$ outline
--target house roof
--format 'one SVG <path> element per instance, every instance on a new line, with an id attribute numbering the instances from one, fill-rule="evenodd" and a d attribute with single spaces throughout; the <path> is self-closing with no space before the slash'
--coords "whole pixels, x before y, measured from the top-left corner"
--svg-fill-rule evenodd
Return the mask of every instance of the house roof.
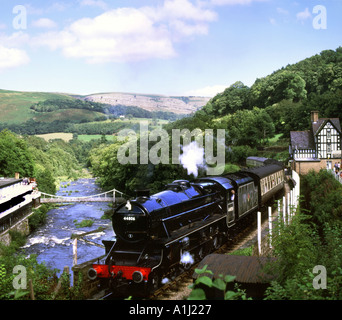
<path id="1" fill-rule="evenodd" d="M 7 178 L 0 178 L 0 189 L 3 188 L 10 186 L 17 183 L 21 182 L 23 179 Z"/>
<path id="2" fill-rule="evenodd" d="M 312 130 L 314 135 L 316 135 L 325 125 L 329 120 L 337 130 L 341 133 L 341 127 L 339 118 L 319 118 L 317 122 L 312 122 Z"/>
<path id="3" fill-rule="evenodd" d="M 297 149 L 300 150 L 315 149 L 315 145 L 313 135 L 311 130 L 307 130 L 309 131 L 292 131 L 290 132 L 291 144 L 293 150 Z"/>
<path id="4" fill-rule="evenodd" d="M 207 276 L 210 278 L 219 278 L 219 274 L 235 276 L 235 281 L 241 283 L 251 283 L 255 284 L 268 283 L 275 279 L 275 275 L 270 273 L 270 270 L 267 271 L 263 268 L 268 264 L 276 261 L 276 258 L 268 257 L 246 256 L 241 256 L 218 254 L 210 254 L 203 259 L 196 268 L 201 269 L 206 265 L 208 265 L 208 269 L 211 273 L 198 274 L 195 272 L 192 276 L 194 280 L 203 275 Z"/>

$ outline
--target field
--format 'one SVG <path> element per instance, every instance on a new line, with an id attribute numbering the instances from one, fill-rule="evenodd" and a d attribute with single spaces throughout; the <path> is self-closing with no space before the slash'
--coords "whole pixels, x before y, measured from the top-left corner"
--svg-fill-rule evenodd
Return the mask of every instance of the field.
<path id="1" fill-rule="evenodd" d="M 22 123 L 32 118 L 34 118 L 37 113 L 30 109 L 30 106 L 41 101 L 44 101 L 48 99 L 64 99 L 69 98 L 65 95 L 61 94 L 38 92 L 20 92 L 14 91 L 0 90 L 0 112 L 1 116 L 0 121 L 2 122 L 6 122 L 10 124 Z"/>
<path id="2" fill-rule="evenodd" d="M 149 125 L 149 129 L 152 130 L 158 128 L 162 128 L 162 124 L 163 125 L 169 122 L 166 120 L 159 120 L 161 119 L 154 120 L 142 118 L 134 118 L 130 119 L 116 120 L 111 120 L 87 123 L 83 124 L 78 124 L 77 126 L 98 125 L 100 126 L 104 124 L 114 123 L 118 124 L 120 129 L 125 128 L 132 128 L 135 126 L 139 125 L 140 122 L 144 121 L 148 121 Z M 57 133 L 42 134 L 37 136 L 42 138 L 47 141 L 55 139 L 61 139 L 65 141 L 70 141 L 73 137 L 73 133 L 61 133 L 55 132 Z M 103 136 L 100 134 L 78 134 L 78 139 L 84 142 L 88 142 L 94 139 L 99 139 Z M 106 140 L 114 140 L 114 135 L 105 134 Z M 88 110 L 83 110 L 86 111 Z"/>
<path id="3" fill-rule="evenodd" d="M 169 122 L 166 120 L 162 120 L 158 119 L 154 120 L 142 118 L 134 118 L 130 119 L 109 120 L 105 121 L 93 122 L 83 124 L 79 124 L 76 126 L 99 125 L 101 128 L 104 124 L 115 123 L 122 126 L 118 127 L 121 129 L 126 128 L 133 128 L 137 126 L 140 122 L 144 121 L 148 121 L 149 125 L 149 131 L 158 128 L 162 128 L 162 124 L 163 125 Z M 70 141 L 73 137 L 72 133 L 55 132 L 57 133 L 53 133 L 37 135 L 35 135 L 42 138 L 47 141 L 55 139 L 61 139 L 65 141 Z M 100 134 L 78 134 L 78 139 L 84 142 L 88 142 L 94 139 L 99 139 L 103 136 Z M 107 134 L 105 135 L 106 139 L 110 141 L 114 139 L 114 135 Z M 83 110 L 86 111 L 88 110 Z"/>
<path id="4" fill-rule="evenodd" d="M 96 140 L 101 138 L 103 136 L 101 135 L 78 135 L 78 139 L 81 141 L 86 142 L 88 142 L 94 139 Z M 109 135 L 105 135 L 105 138 L 110 141 L 111 140 L 113 140 L 114 136 Z"/>
<path id="5" fill-rule="evenodd" d="M 71 133 L 48 133 L 50 134 L 46 134 L 38 135 L 36 136 L 45 139 L 47 141 L 55 139 L 61 139 L 67 142 L 71 140 L 73 138 L 73 134 Z"/>
<path id="6" fill-rule="evenodd" d="M 57 139 L 59 139 L 63 140 L 67 142 L 71 140 L 73 138 L 73 134 L 71 133 L 48 133 L 50 134 L 35 135 L 38 137 L 42 138 L 47 141 Z M 92 140 L 96 140 L 101 138 L 103 136 L 101 135 L 78 135 L 78 139 L 83 142 L 88 142 Z M 109 140 L 113 140 L 114 136 L 110 135 L 105 135 L 106 139 Z"/>

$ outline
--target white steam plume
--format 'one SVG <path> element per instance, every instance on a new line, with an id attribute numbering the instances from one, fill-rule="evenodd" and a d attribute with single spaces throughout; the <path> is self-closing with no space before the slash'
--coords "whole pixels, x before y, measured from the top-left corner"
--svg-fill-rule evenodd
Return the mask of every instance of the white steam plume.
<path id="1" fill-rule="evenodd" d="M 183 152 L 179 157 L 180 162 L 187 171 L 188 175 L 193 174 L 196 178 L 198 175 L 198 168 L 201 167 L 205 167 L 204 154 L 204 149 L 203 147 L 199 147 L 196 141 L 194 141 L 189 144 L 182 147 Z"/>
<path id="2" fill-rule="evenodd" d="M 184 252 L 181 256 L 181 264 L 186 265 L 186 264 L 190 264 L 190 265 L 194 263 L 194 260 L 192 256 L 189 252 L 185 251 L 187 252 Z"/>

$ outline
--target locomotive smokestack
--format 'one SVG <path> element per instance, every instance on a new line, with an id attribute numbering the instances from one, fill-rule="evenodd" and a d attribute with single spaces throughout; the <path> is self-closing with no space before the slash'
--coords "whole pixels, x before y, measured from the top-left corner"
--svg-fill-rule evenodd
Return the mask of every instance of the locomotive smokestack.
<path id="1" fill-rule="evenodd" d="M 138 189 L 140 190 L 135 190 L 136 194 L 136 197 L 150 197 L 150 189 Z"/>

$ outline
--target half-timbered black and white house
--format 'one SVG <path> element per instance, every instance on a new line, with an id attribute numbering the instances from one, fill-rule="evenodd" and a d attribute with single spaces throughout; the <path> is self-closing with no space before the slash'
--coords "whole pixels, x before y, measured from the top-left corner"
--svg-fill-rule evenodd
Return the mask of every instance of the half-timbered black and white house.
<path id="1" fill-rule="evenodd" d="M 318 111 L 312 111 L 311 116 L 311 130 L 303 131 L 290 131 L 290 138 L 291 140 L 289 149 L 291 161 L 291 167 L 300 174 L 307 174 L 311 169 L 318 171 L 323 168 L 332 169 L 336 163 L 340 163 L 342 159 L 342 146 L 341 144 L 342 138 L 341 126 L 339 118 L 319 118 Z"/>

